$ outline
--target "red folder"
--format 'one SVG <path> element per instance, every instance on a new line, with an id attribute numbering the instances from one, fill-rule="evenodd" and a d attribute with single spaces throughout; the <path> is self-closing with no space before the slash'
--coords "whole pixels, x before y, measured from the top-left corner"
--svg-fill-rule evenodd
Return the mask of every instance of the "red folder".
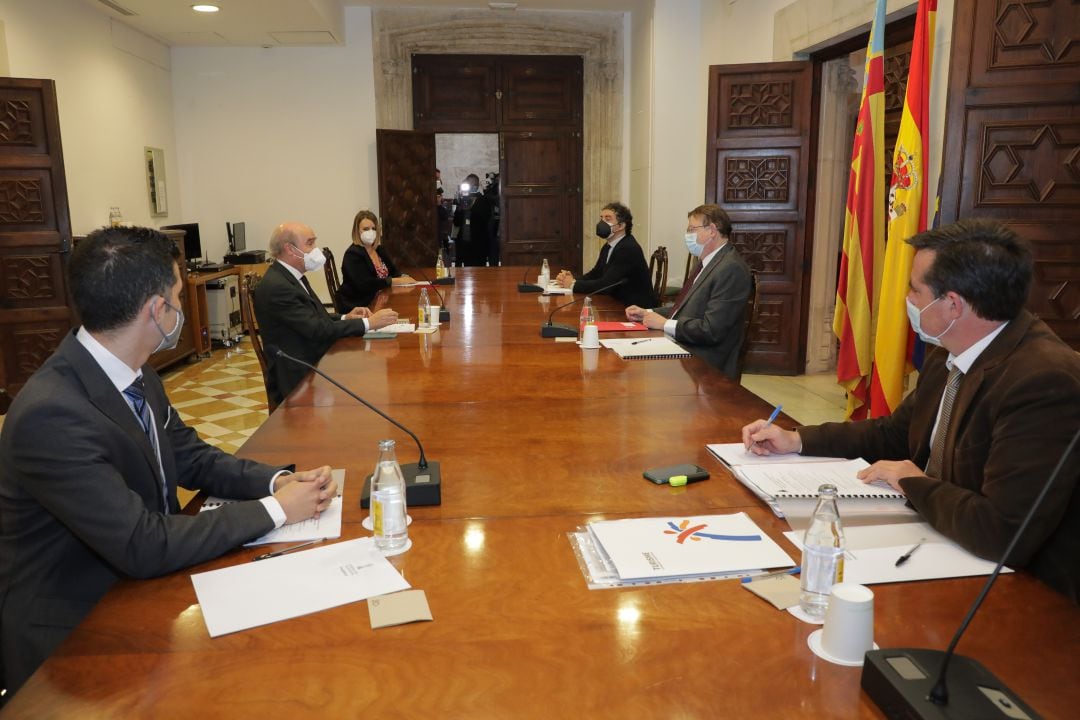
<path id="1" fill-rule="evenodd" d="M 602 322 L 597 322 L 598 332 L 632 332 L 647 331 L 648 329 L 644 324 L 626 321 L 606 321 Z"/>

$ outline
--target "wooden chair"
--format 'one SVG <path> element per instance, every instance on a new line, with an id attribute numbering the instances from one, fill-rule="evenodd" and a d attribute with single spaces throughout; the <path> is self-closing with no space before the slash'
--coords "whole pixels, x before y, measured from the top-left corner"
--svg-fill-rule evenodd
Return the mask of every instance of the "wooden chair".
<path id="1" fill-rule="evenodd" d="M 269 414 L 275 411 L 277 405 L 271 400 L 268 384 L 268 371 L 266 359 L 256 317 L 254 311 L 252 294 L 260 278 L 255 272 L 246 273 L 241 281 L 240 299 L 244 328 L 250 339 L 260 366 L 266 391 Z"/>
<path id="2" fill-rule="evenodd" d="M 751 329 L 756 313 L 758 301 L 758 286 L 756 274 L 751 272 L 751 285 L 750 292 L 745 305 L 742 329 L 743 334 L 738 356 L 736 382 L 740 382 L 750 344 Z"/>
<path id="3" fill-rule="evenodd" d="M 653 281 L 653 287 L 657 297 L 662 299 L 666 290 L 668 271 L 668 254 L 665 246 L 659 246 L 651 255 L 649 263 L 649 274 Z"/>
<path id="4" fill-rule="evenodd" d="M 336 308 L 336 296 L 341 284 L 333 253 L 329 247 L 323 247 L 322 251 L 326 259 L 324 267 L 326 282 L 330 297 L 330 303 L 323 303 L 327 308 Z"/>

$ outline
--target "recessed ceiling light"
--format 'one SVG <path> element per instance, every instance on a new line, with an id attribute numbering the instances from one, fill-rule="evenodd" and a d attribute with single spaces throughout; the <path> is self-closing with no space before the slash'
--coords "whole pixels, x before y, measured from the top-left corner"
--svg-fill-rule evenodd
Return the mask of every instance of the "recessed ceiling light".
<path id="1" fill-rule="evenodd" d="M 191 6 L 193 10 L 197 12 L 208 13 L 215 13 L 220 10 L 219 6 L 211 4 L 197 4 Z"/>
<path id="2" fill-rule="evenodd" d="M 489 2 L 488 4 L 490 9 L 497 10 L 515 10 L 518 6 L 518 2 Z"/>

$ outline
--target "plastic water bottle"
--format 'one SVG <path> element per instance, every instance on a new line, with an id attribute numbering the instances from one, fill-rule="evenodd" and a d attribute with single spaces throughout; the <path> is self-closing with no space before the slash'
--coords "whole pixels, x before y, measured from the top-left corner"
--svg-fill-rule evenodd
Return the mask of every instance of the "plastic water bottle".
<path id="1" fill-rule="evenodd" d="M 591 297 L 586 296 L 584 300 L 579 322 L 579 341 L 583 337 L 585 325 L 596 324 L 596 315 L 591 301 Z"/>
<path id="2" fill-rule="evenodd" d="M 550 282 L 550 267 L 547 259 L 545 257 L 542 262 L 540 277 L 541 282 L 539 284 L 546 289 Z"/>
<path id="3" fill-rule="evenodd" d="M 431 324 L 431 305 L 428 293 L 426 287 L 421 289 L 418 305 L 418 328 L 429 327 Z"/>
<path id="4" fill-rule="evenodd" d="M 436 279 L 444 279 L 447 275 L 447 271 L 443 259 L 443 255 L 441 249 L 437 253 L 437 258 L 435 266 L 435 273 Z"/>
<path id="5" fill-rule="evenodd" d="M 376 548 L 382 551 L 400 550 L 408 542 L 407 513 L 404 476 L 396 459 L 394 440 L 387 439 L 379 442 L 380 454 L 372 477 L 370 507 Z"/>
<path id="6" fill-rule="evenodd" d="M 801 568 L 801 584 L 800 607 L 805 614 L 817 619 L 824 618 L 833 585 L 843 581 L 843 561 L 845 540 L 837 505 L 837 490 L 835 486 L 827 484 L 819 487 L 819 499 L 804 538 Z"/>

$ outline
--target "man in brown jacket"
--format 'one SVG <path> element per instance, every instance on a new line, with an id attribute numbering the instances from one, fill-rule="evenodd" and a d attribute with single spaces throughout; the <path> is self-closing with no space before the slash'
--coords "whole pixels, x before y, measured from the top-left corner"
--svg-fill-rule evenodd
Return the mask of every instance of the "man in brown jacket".
<path id="1" fill-rule="evenodd" d="M 789 431 L 757 421 L 743 428 L 743 442 L 758 454 L 798 452 L 808 455 L 863 457 L 873 464 L 859 475 L 865 482 L 884 481 L 902 493 L 929 524 L 978 556 L 996 560 L 1001 556 L 1080 425 L 1080 358 L 1041 321 L 1024 309 L 1032 272 L 1031 251 L 1012 231 L 997 223 L 962 221 L 954 225 L 921 233 L 908 241 L 916 248 L 909 285 L 908 310 L 913 327 L 926 342 L 942 346 L 928 354 L 916 388 L 891 416 L 849 424 L 831 423 Z M 1080 469 L 1080 449 L 1074 449 L 1007 563 L 1026 568 L 1074 601 L 1080 603 L 1080 493 L 1076 490 Z"/>

